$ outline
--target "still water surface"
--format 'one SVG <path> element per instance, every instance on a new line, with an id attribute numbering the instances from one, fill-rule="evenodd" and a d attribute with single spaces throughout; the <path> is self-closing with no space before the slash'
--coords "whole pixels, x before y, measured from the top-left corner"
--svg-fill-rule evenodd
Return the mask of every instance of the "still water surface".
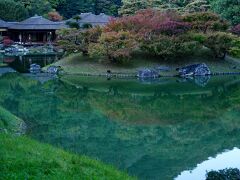
<path id="1" fill-rule="evenodd" d="M 191 180 L 204 179 L 207 171 L 221 169 L 228 167 L 240 167 L 240 116 L 240 76 L 213 77 L 201 84 L 199 80 L 181 80 L 172 78 L 151 82 L 132 80 L 107 80 L 103 78 L 88 78 L 72 76 L 68 76 L 41 82 L 19 74 L 3 74 L 0 78 L 0 102 L 2 106 L 24 120 L 28 125 L 27 135 L 39 141 L 53 145 L 75 153 L 84 154 L 115 166 L 140 179 L 164 179 Z"/>

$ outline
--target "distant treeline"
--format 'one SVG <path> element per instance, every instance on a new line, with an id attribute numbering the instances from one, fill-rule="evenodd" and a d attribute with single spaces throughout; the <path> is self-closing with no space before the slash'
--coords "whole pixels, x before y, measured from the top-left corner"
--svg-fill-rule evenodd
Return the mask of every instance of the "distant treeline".
<path id="1" fill-rule="evenodd" d="M 122 16 L 132 14 L 139 10 L 144 9 L 152 8 L 160 10 L 165 10 L 170 9 L 175 10 L 181 13 L 187 13 L 208 11 L 212 11 L 219 14 L 225 19 L 229 21 L 234 25 L 239 24 L 240 22 L 240 0 L 144 0 L 146 1 L 140 0 L 0 0 L 0 19 L 7 20 L 17 21 L 36 14 L 41 15 L 47 16 L 49 12 L 57 12 L 66 19 L 83 12 L 91 12 L 96 14 L 103 13 L 110 15 L 117 16 Z"/>

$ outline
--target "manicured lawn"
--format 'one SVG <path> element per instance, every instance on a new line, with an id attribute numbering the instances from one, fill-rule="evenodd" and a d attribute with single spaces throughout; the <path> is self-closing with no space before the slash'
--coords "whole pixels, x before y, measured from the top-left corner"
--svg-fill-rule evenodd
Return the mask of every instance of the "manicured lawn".
<path id="1" fill-rule="evenodd" d="M 175 69 L 182 66 L 195 63 L 205 63 L 208 65 L 212 72 L 240 72 L 240 63 L 235 63 L 233 60 L 229 61 L 217 59 L 213 59 L 206 55 L 201 57 L 200 56 L 193 59 L 191 58 L 184 59 L 172 61 L 169 62 L 165 61 L 161 61 L 157 59 L 142 57 L 135 58 L 125 65 L 113 64 L 105 62 L 99 62 L 90 58 L 81 56 L 80 54 L 73 54 L 69 56 L 62 59 L 54 64 L 55 65 L 63 67 L 64 71 L 70 74 L 79 74 L 83 73 L 96 74 L 101 74 L 106 73 L 108 69 L 116 73 L 136 73 L 139 69 L 147 67 L 152 68 L 158 66 L 167 66 L 172 69 L 168 72 L 162 72 L 161 75 L 170 76 L 178 74 Z"/>
<path id="2" fill-rule="evenodd" d="M 12 114 L 8 111 L 0 106 L 0 180 L 15 179 L 87 179 L 113 179 L 111 180 L 119 179 L 133 179 L 125 173 L 119 171 L 115 168 L 84 156 L 75 155 L 53 147 L 50 145 L 40 143 L 29 138 L 24 136 L 18 136 L 15 134 L 21 134 L 24 122 L 20 119 Z"/>
<path id="3" fill-rule="evenodd" d="M 19 133 L 21 134 L 24 129 L 24 122 L 22 120 L 15 116 L 11 113 L 9 112 L 5 109 L 0 106 L 0 134 L 1 132 L 1 131 L 13 133 L 16 134 L 14 133 Z"/>
<path id="4" fill-rule="evenodd" d="M 126 174 L 121 172 L 110 166 L 105 165 L 102 163 L 84 156 L 75 155 L 53 147 L 49 145 L 39 143 L 26 137 L 18 137 L 11 135 L 0 133 L 0 179 L 57 179 L 110 179 L 114 180 L 133 179 Z"/>

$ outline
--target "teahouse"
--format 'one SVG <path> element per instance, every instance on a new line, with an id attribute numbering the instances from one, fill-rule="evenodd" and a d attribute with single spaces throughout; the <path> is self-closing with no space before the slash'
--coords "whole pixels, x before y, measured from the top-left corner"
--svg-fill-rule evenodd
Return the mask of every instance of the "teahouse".
<path id="1" fill-rule="evenodd" d="M 40 16 L 35 15 L 35 16 L 29 18 L 21 22 L 18 22 L 8 23 L 8 34 L 10 38 L 11 39 L 16 42 L 25 43 L 30 43 L 34 42 L 39 43 L 44 43 L 50 41 L 54 41 L 56 37 L 56 33 L 55 35 L 56 30 L 66 27 L 64 22 L 54 22 L 44 18 Z"/>
<path id="2" fill-rule="evenodd" d="M 28 45 L 35 44 L 43 44 L 49 42 L 53 42 L 56 38 L 56 30 L 69 27 L 66 25 L 66 21 L 54 22 L 47 19 L 41 16 L 36 15 L 34 16 L 29 18 L 23 21 L 19 22 L 6 22 L 2 20 L 0 20 L 0 35 L 5 36 L 7 36 L 12 40 L 17 43 Z M 107 24 L 109 22 L 112 17 L 104 14 L 104 13 L 97 15 L 90 13 L 80 13 L 80 19 L 76 22 L 78 22 L 80 27 L 84 27 L 84 24 L 89 24 L 93 26 L 103 26 Z M 72 19 L 71 19 L 67 21 L 72 21 L 74 20 Z"/>
<path id="3" fill-rule="evenodd" d="M 5 36 L 7 33 L 8 27 L 7 29 L 8 25 L 7 22 L 4 21 L 0 19 L 0 34 L 1 36 Z"/>

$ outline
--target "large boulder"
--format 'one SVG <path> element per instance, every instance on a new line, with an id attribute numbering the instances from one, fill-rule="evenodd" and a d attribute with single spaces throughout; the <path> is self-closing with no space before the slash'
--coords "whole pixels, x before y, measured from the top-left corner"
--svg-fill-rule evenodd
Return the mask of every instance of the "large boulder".
<path id="1" fill-rule="evenodd" d="M 37 64 L 31 64 L 30 67 L 29 71 L 31 72 L 29 73 L 40 73 L 41 71 L 41 66 Z"/>
<path id="2" fill-rule="evenodd" d="M 183 77 L 190 76 L 203 76 L 210 75 L 211 73 L 210 69 L 208 67 L 205 63 L 200 63 L 202 64 L 196 64 L 190 65 L 180 68 L 177 69 L 177 70 L 179 74 L 179 76 Z"/>
<path id="3" fill-rule="evenodd" d="M 153 69 L 146 68 L 144 69 L 139 70 L 137 76 L 140 78 L 155 78 L 159 77 L 159 75 L 158 71 L 157 71 Z"/>

